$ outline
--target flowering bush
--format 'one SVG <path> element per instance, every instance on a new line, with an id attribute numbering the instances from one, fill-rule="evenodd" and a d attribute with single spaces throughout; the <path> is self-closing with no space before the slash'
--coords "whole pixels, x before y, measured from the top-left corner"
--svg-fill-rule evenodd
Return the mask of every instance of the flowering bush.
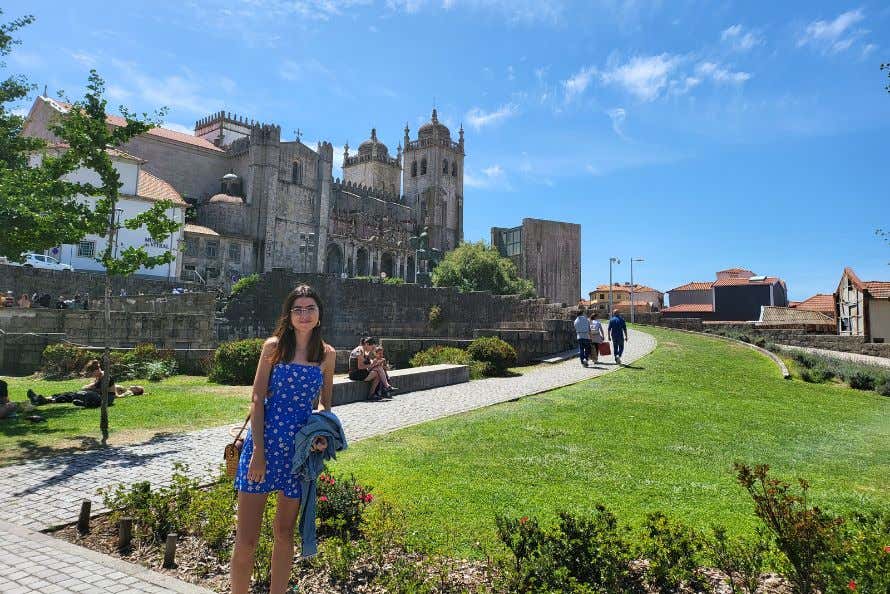
<path id="1" fill-rule="evenodd" d="M 328 473 L 324 473 L 319 476 L 317 483 L 317 505 L 318 533 L 320 537 L 335 535 L 345 539 L 360 537 L 362 521 L 365 509 L 374 499 L 371 488 L 358 484 L 352 474 L 348 478 L 342 477 L 336 477 Z"/>

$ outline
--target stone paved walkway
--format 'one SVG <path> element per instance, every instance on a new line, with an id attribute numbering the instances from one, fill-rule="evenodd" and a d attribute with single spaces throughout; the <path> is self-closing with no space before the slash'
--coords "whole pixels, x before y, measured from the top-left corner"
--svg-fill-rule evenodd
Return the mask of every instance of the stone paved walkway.
<path id="1" fill-rule="evenodd" d="M 187 463 L 195 476 L 208 480 L 216 474 L 224 445 L 230 438 L 224 426 L 192 432 L 157 436 L 145 443 L 45 458 L 11 467 L 0 468 L 0 490 L 4 495 L 4 503 L 0 508 L 0 558 L 4 567 L 26 567 L 13 582 L 19 590 L 8 590 L 4 582 L 0 580 L 0 591 L 43 592 L 47 590 L 29 585 L 37 580 L 47 581 L 49 576 L 67 575 L 69 564 L 50 570 L 43 564 L 29 564 L 27 547 L 21 547 L 21 540 L 32 534 L 43 550 L 60 541 L 32 532 L 75 522 L 83 498 L 91 498 L 93 515 L 104 510 L 95 490 L 119 484 L 147 480 L 156 485 L 168 482 L 175 463 Z M 589 379 L 617 369 L 609 357 L 604 357 L 610 363 L 584 369 L 576 359 L 540 367 L 522 376 L 509 378 L 492 378 L 397 396 L 392 401 L 379 403 L 361 402 L 337 407 L 335 411 L 343 423 L 350 442 L 439 418 L 511 400 Z M 656 345 L 654 337 L 631 329 L 623 360 L 629 364 L 652 351 Z M 64 588 L 55 591 L 116 592 L 94 584 L 88 587 Z M 152 592 L 152 583 L 147 581 L 144 589 L 131 588 L 126 591 Z M 14 525 L 15 532 L 5 526 L 4 522 Z M 108 561 L 122 562 L 101 555 Z"/>
<path id="2" fill-rule="evenodd" d="M 778 346 L 783 350 L 805 352 L 833 359 L 851 362 L 854 363 L 879 367 L 890 368 L 890 358 L 838 351 L 809 347 L 803 347 L 779 344 Z"/>

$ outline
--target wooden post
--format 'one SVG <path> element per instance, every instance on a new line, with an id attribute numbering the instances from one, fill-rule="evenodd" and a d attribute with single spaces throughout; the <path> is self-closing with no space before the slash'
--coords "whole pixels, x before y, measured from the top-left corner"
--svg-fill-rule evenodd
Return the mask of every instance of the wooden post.
<path id="1" fill-rule="evenodd" d="M 133 519 L 129 517 L 124 517 L 119 522 L 119 530 L 118 551 L 122 554 L 128 554 L 131 549 Z"/>
<path id="2" fill-rule="evenodd" d="M 163 567 L 167 569 L 176 567 L 175 558 L 177 542 L 177 533 L 171 533 L 167 535 L 164 557 Z"/>
<path id="3" fill-rule="evenodd" d="M 89 528 L 91 512 L 91 501 L 86 499 L 82 501 L 82 503 L 79 518 L 77 524 L 77 531 L 82 535 L 89 533 Z"/>

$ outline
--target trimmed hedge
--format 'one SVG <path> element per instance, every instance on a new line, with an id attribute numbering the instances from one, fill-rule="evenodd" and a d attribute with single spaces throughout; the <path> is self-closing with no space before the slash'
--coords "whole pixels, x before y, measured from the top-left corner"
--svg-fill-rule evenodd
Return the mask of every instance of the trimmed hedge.
<path id="1" fill-rule="evenodd" d="M 472 359 L 488 364 L 490 374 L 498 375 L 502 375 L 506 372 L 508 368 L 516 365 L 517 357 L 516 350 L 508 343 L 497 337 L 481 337 L 472 341 L 467 350 Z"/>
<path id="2" fill-rule="evenodd" d="M 409 364 L 412 367 L 417 367 L 440 364 L 445 364 L 466 365 L 470 367 L 470 379 L 478 379 L 489 375 L 489 365 L 485 362 L 474 360 L 467 351 L 459 348 L 440 345 L 418 352 L 410 359 Z"/>
<path id="3" fill-rule="evenodd" d="M 249 385 L 253 383 L 264 340 L 257 338 L 222 343 L 215 351 L 208 379 L 213 382 L 232 385 Z"/>

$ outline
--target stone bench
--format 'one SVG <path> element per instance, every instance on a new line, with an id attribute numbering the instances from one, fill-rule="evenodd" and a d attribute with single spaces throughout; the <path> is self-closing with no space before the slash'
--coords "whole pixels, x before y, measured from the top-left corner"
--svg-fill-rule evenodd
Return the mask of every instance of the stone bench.
<path id="1" fill-rule="evenodd" d="M 414 368 L 398 369 L 389 372 L 392 384 L 398 388 L 396 395 L 460 383 L 469 382 L 469 367 L 464 365 L 440 364 Z M 333 383 L 333 406 L 368 400 L 370 382 L 348 380 L 348 376 L 335 376 Z"/>

